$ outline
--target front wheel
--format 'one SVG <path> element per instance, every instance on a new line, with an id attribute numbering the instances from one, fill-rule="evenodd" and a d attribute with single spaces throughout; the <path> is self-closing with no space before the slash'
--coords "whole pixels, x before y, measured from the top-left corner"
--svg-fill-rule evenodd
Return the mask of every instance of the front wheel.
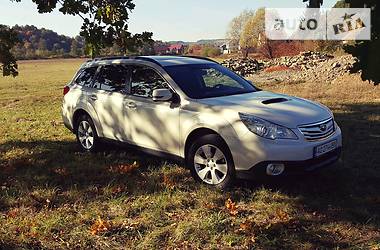
<path id="1" fill-rule="evenodd" d="M 77 141 L 82 151 L 89 152 L 96 152 L 96 151 L 99 146 L 99 140 L 95 127 L 91 118 L 87 115 L 83 115 L 81 116 L 80 116 L 77 122 L 76 129 L 76 135 Z"/>
<path id="2" fill-rule="evenodd" d="M 218 187 L 216 188 L 224 189 L 232 185 L 235 173 L 232 157 L 227 145 L 220 136 L 212 134 L 203 136 L 196 140 L 190 147 L 187 158 L 187 163 L 195 179 L 208 185 Z"/>

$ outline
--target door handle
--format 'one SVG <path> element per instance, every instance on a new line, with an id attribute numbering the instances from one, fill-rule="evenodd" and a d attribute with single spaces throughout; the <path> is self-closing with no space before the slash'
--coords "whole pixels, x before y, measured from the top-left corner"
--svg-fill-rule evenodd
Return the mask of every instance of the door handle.
<path id="1" fill-rule="evenodd" d="M 128 108 L 132 109 L 136 109 L 137 107 L 137 105 L 133 102 L 129 102 L 127 105 Z"/>
<path id="2" fill-rule="evenodd" d="M 91 95 L 90 98 L 91 100 L 96 101 L 98 99 L 96 95 Z"/>

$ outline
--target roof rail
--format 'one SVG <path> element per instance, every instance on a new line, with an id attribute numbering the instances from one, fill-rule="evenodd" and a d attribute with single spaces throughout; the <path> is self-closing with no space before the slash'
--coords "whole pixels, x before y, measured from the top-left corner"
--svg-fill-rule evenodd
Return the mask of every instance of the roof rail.
<path id="1" fill-rule="evenodd" d="M 135 59 L 147 61 L 154 63 L 161 66 L 161 64 L 157 61 L 153 59 L 148 57 L 141 56 L 135 55 L 137 56 L 112 56 L 96 58 L 92 60 L 88 61 L 91 62 L 91 61 L 95 62 L 107 60 L 112 60 Z"/>
<path id="2" fill-rule="evenodd" d="M 208 61 L 213 62 L 219 64 L 218 62 L 212 59 L 205 57 L 199 56 L 183 55 L 180 57 L 190 58 L 199 59 Z"/>
<path id="3" fill-rule="evenodd" d="M 94 58 L 93 61 L 97 61 L 110 60 L 125 59 L 133 59 L 138 56 L 107 56 L 105 57 Z"/>

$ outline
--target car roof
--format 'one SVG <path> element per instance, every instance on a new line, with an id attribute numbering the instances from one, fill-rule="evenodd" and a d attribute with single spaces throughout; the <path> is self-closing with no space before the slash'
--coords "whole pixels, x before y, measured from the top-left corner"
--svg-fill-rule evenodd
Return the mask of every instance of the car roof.
<path id="1" fill-rule="evenodd" d="M 163 67 L 170 66 L 182 65 L 197 64 L 203 64 L 218 63 L 208 58 L 192 56 L 137 56 L 133 57 L 123 56 L 118 57 L 111 57 L 97 58 L 89 61 L 84 64 L 84 67 L 88 67 L 100 65 L 115 64 L 126 63 L 130 63 L 135 60 L 146 61 L 151 62 Z"/>

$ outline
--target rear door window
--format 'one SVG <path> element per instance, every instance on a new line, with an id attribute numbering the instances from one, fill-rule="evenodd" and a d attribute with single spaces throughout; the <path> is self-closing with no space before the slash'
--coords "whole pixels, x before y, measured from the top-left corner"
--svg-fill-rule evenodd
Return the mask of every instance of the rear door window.
<path id="1" fill-rule="evenodd" d="M 90 87 L 93 79 L 94 79 L 95 74 L 97 70 L 97 67 L 89 67 L 91 68 L 86 68 L 84 69 L 80 72 L 75 80 L 75 83 L 81 86 L 88 87 Z"/>
<path id="2" fill-rule="evenodd" d="M 121 92 L 125 93 L 127 89 L 128 71 L 128 69 L 126 65 L 106 65 L 108 66 L 103 66 L 100 72 L 94 85 L 94 88 L 96 88 L 107 91 L 116 92 Z"/>

